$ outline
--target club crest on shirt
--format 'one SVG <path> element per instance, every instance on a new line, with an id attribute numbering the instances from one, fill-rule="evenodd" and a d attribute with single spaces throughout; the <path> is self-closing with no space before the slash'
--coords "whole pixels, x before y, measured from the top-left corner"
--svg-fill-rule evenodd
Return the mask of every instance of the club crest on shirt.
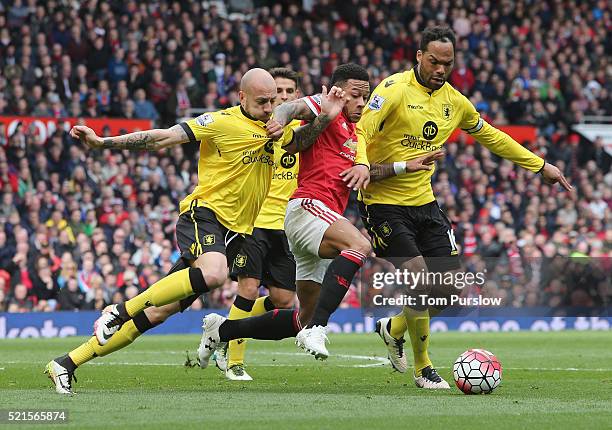
<path id="1" fill-rule="evenodd" d="M 206 126 L 211 123 L 215 121 L 214 120 L 211 114 L 207 113 L 201 115 L 196 118 L 196 123 L 200 125 L 201 126 Z"/>
<path id="2" fill-rule="evenodd" d="M 368 105 L 369 109 L 374 110 L 380 110 L 385 102 L 385 98 L 379 95 L 374 95 L 372 99 L 370 101 Z"/>
<path id="3" fill-rule="evenodd" d="M 215 244 L 215 237 L 213 234 L 209 234 L 204 236 L 203 241 L 204 245 L 208 245 L 209 246 Z"/>
<path id="4" fill-rule="evenodd" d="M 442 116 L 445 120 L 449 120 L 452 118 L 453 112 L 453 106 L 450 104 L 443 104 L 442 107 Z"/>
<path id="5" fill-rule="evenodd" d="M 350 160 L 353 161 L 355 160 L 357 147 L 357 142 L 352 140 L 353 139 L 347 139 L 343 144 L 342 151 L 341 149 L 340 155 L 341 155 Z"/>

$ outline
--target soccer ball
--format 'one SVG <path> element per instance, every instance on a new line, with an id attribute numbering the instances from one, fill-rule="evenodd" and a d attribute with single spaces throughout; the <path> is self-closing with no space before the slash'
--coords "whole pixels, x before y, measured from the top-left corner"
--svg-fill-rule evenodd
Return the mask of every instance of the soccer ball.
<path id="1" fill-rule="evenodd" d="M 470 349 L 459 356 L 455 362 L 453 368 L 453 374 L 455 382 L 458 388 L 466 394 L 490 394 L 501 382 L 502 372 L 502 368 L 501 364 L 494 354 L 484 349 Z"/>

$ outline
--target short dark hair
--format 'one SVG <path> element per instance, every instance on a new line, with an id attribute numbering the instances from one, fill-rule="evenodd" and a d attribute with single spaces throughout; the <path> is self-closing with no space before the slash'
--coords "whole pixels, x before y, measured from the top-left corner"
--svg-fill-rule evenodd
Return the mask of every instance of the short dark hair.
<path id="1" fill-rule="evenodd" d="M 269 72 L 273 78 L 283 78 L 291 80 L 296 83 L 296 88 L 299 87 L 299 74 L 291 69 L 283 67 L 277 67 L 269 70 Z"/>
<path id="2" fill-rule="evenodd" d="M 456 41 L 456 37 L 454 32 L 449 27 L 443 26 L 436 26 L 427 28 L 422 32 L 420 44 L 420 48 L 419 48 L 422 52 L 426 52 L 429 42 L 439 41 L 444 43 L 451 42 L 454 50 L 455 50 Z"/>
<path id="3" fill-rule="evenodd" d="M 354 63 L 346 63 L 338 66 L 334 71 L 332 75 L 330 85 L 341 85 L 350 79 L 359 80 L 369 82 L 369 74 L 366 69 L 359 65 Z"/>

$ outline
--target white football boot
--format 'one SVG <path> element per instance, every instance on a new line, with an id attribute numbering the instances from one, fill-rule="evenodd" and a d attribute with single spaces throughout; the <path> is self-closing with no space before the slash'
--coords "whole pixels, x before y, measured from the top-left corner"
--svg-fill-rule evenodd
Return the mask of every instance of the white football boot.
<path id="1" fill-rule="evenodd" d="M 422 375 L 417 377 L 415 374 L 414 378 L 416 386 L 420 388 L 431 389 L 450 389 L 449 384 L 437 373 L 436 369 L 432 368 L 431 366 L 427 366 L 421 371 Z"/>
<path id="2" fill-rule="evenodd" d="M 55 386 L 56 392 L 60 394 L 68 395 L 72 395 L 75 393 L 72 390 L 72 379 L 74 379 L 76 383 L 76 377 L 74 373 L 69 371 L 54 360 L 51 360 L 46 366 L 44 372 L 51 380 Z"/>
<path id="3" fill-rule="evenodd" d="M 227 365 L 228 361 L 227 358 L 228 344 L 223 348 L 217 348 L 211 357 L 211 358 L 215 363 L 216 367 L 224 373 L 227 369 Z"/>
<path id="4" fill-rule="evenodd" d="M 212 313 L 205 316 L 203 320 L 203 332 L 200 344 L 198 348 L 198 354 L 199 364 L 201 368 L 207 368 L 208 366 L 211 355 L 218 349 L 224 348 L 227 342 L 220 342 L 219 329 L 220 325 L 227 319 L 221 315 Z"/>
<path id="5" fill-rule="evenodd" d="M 304 328 L 297 334 L 295 342 L 299 347 L 319 360 L 324 360 L 328 358 L 329 354 L 325 344 L 329 342 L 327 335 L 327 327 L 317 325 L 311 328 Z"/>
<path id="6" fill-rule="evenodd" d="M 94 333 L 100 345 L 104 346 L 116 332 L 120 329 L 124 322 L 117 311 L 117 305 L 111 305 L 104 309 L 101 315 L 94 323 Z"/>
<path id="7" fill-rule="evenodd" d="M 393 368 L 400 373 L 406 373 L 408 366 L 404 350 L 405 339 L 403 338 L 397 339 L 392 336 L 387 328 L 391 318 L 382 318 L 376 322 L 376 331 L 386 345 L 388 352 L 388 358 Z"/>
<path id="8" fill-rule="evenodd" d="M 227 379 L 235 381 L 250 381 L 254 379 L 244 370 L 244 366 L 241 364 L 235 364 L 225 371 L 225 375 Z"/>

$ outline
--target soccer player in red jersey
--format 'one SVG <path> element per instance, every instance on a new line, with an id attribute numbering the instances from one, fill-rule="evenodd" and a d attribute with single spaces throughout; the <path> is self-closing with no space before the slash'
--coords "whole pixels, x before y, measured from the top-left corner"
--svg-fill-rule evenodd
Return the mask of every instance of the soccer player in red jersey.
<path id="1" fill-rule="evenodd" d="M 200 362 L 205 364 L 215 348 L 223 346 L 226 341 L 242 337 L 275 340 L 296 336 L 296 344 L 319 359 L 325 359 L 329 354 L 326 348 L 326 328 L 330 315 L 337 309 L 348 289 L 354 276 L 371 250 L 370 242 L 342 215 L 348 203 L 350 191 L 366 187 L 369 181 L 369 167 L 364 150 L 359 151 L 355 129 L 369 95 L 369 75 L 365 69 L 355 64 L 342 64 L 332 74 L 330 95 L 324 89 L 321 95 L 307 97 L 281 105 L 275 109 L 273 119 L 266 126 L 271 137 L 281 136 L 283 127 L 295 118 L 310 122 L 310 127 L 302 132 L 298 128 L 291 143 L 282 149 L 293 153 L 300 152 L 300 168 L 298 176 L 298 187 L 288 205 L 285 220 L 285 231 L 296 262 L 296 275 L 297 293 L 300 304 L 299 313 L 291 310 L 275 310 L 260 316 L 238 320 L 227 320 L 220 315 L 210 314 L 204 318 L 204 333 L 198 350 Z M 342 100 L 337 103 L 339 92 Z"/>
<path id="2" fill-rule="evenodd" d="M 300 169 L 298 175 L 298 187 L 288 204 L 285 219 L 285 232 L 296 261 L 296 285 L 300 308 L 299 312 L 290 310 L 275 310 L 259 316 L 238 320 L 228 320 L 216 314 L 207 315 L 204 320 L 204 331 L 198 352 L 201 365 L 207 361 L 213 350 L 231 339 L 245 337 L 276 340 L 297 335 L 296 343 L 319 359 L 327 358 L 326 339 L 326 327 L 330 314 L 338 307 L 349 287 L 353 277 L 371 250 L 369 242 L 342 214 L 347 205 L 350 189 L 339 174 L 348 168 L 351 179 L 350 187 L 357 189 L 369 183 L 369 166 L 363 150 L 358 159 L 355 127 L 369 96 L 369 75 L 365 69 L 355 64 L 346 64 L 338 67 L 332 76 L 330 94 L 324 87 L 321 95 L 307 97 L 281 105 L 274 110 L 274 120 L 266 124 L 270 137 L 277 137 L 291 120 L 296 119 L 310 122 L 310 130 L 305 134 L 296 129 L 291 145 L 282 148 L 288 152 L 300 154 Z"/>

